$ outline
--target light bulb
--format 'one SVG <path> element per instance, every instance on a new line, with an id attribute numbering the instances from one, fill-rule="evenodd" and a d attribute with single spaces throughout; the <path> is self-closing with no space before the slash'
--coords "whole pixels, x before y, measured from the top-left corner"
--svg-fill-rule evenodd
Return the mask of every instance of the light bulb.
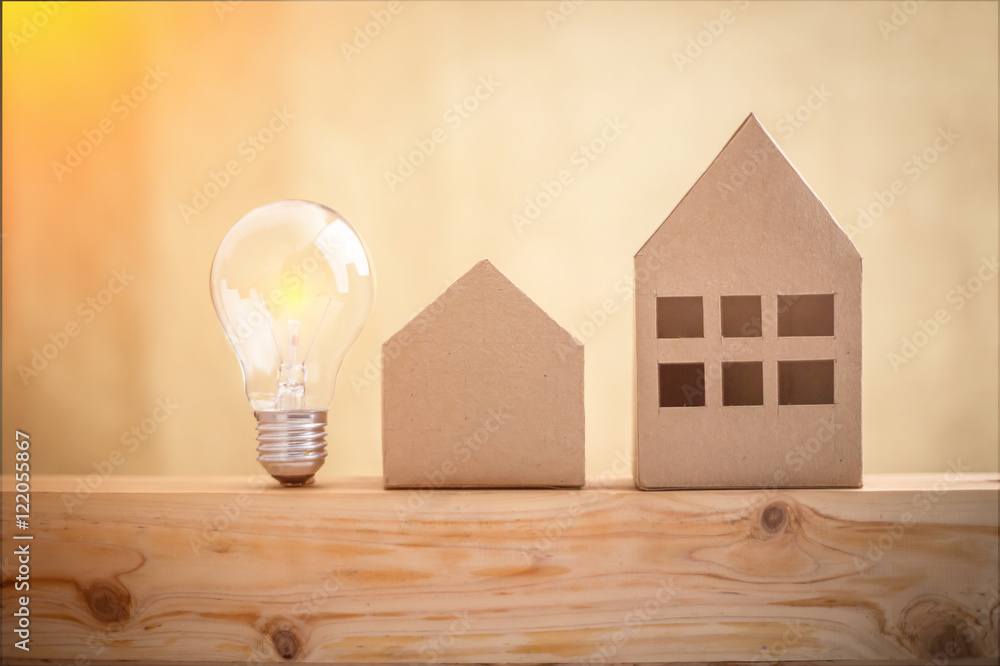
<path id="1" fill-rule="evenodd" d="M 308 483 L 325 460 L 327 412 L 334 396 L 339 371 L 345 357 L 369 317 L 374 302 L 375 288 L 373 267 L 364 242 L 350 224 L 330 208 L 306 201 L 282 201 L 256 208 L 237 222 L 226 234 L 216 254 L 211 271 L 212 300 L 220 322 L 242 368 L 245 391 L 257 418 L 258 460 L 274 478 L 287 487 Z"/>

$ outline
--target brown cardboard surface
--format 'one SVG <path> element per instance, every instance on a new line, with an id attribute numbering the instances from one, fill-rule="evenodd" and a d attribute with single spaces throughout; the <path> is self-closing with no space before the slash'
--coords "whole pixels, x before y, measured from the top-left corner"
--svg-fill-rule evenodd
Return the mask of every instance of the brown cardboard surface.
<path id="1" fill-rule="evenodd" d="M 487 260 L 479 262 L 383 345 L 383 459 L 385 487 L 578 487 L 584 484 L 584 346 L 553 320 Z"/>
<path id="2" fill-rule="evenodd" d="M 862 475 L 861 420 L 861 257 L 848 237 L 751 113 L 700 178 L 635 256 L 636 282 L 636 483 L 639 488 L 860 486 Z M 779 361 L 833 360 L 833 404 L 779 404 Z M 778 337 L 778 323 L 801 296 L 833 294 L 833 336 Z M 660 407 L 660 364 L 704 363 L 703 382 L 690 388 L 693 406 Z M 723 364 L 729 362 L 760 362 L 763 372 L 740 375 L 762 381 L 763 405 L 723 406 Z M 658 338 L 657 297 L 702 297 L 703 337 L 681 337 L 695 328 L 658 323 L 674 337 Z M 723 337 L 723 296 L 761 296 L 758 337 Z M 799 388 L 806 400 L 829 395 L 805 378 L 784 372 L 783 399 Z M 791 330 L 807 330 L 813 306 L 828 307 L 829 299 L 805 299 Z M 746 313 L 747 299 L 728 299 L 728 303 Z M 682 311 L 668 302 L 661 305 L 659 314 Z M 813 330 L 826 330 L 828 321 L 818 321 Z M 668 380 L 684 373 L 664 373 Z"/>

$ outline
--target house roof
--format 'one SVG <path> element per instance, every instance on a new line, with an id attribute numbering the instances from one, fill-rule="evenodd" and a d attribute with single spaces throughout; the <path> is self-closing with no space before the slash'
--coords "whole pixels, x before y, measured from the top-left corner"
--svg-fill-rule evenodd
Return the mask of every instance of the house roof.
<path id="1" fill-rule="evenodd" d="M 795 224 L 818 223 L 830 225 L 844 241 L 843 249 L 861 258 L 850 238 L 755 116 L 751 112 L 707 168 L 635 255 L 639 257 L 677 229 L 672 229 L 672 222 L 679 217 L 696 217 L 708 215 L 708 209 L 721 210 L 728 204 L 735 205 L 733 201 L 744 207 L 766 208 L 784 213 L 792 211 L 796 219 L 788 221 Z M 809 215 L 801 215 L 802 210 L 808 210 Z"/>
<path id="2" fill-rule="evenodd" d="M 387 341 L 386 345 L 403 335 L 419 338 L 434 335 L 435 328 L 447 326 L 467 328 L 471 336 L 489 329 L 507 336 L 531 336 L 541 341 L 575 345 L 583 345 L 553 319 L 488 260 L 480 261 L 448 287 L 443 293 L 411 319 L 404 327 Z"/>

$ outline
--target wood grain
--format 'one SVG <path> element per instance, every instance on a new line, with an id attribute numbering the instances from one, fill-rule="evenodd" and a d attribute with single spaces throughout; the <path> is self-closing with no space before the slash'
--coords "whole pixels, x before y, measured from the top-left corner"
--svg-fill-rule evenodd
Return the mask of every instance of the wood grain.
<path id="1" fill-rule="evenodd" d="M 14 649 L 14 587 L 12 487 L 5 476 L 3 495 L 4 558 L 2 654 L 5 662 L 107 663 L 116 661 L 217 663 L 312 662 L 564 663 L 681 662 L 996 663 L 998 634 L 998 476 L 954 473 L 942 476 L 866 477 L 864 489 L 638 492 L 626 480 L 580 490 L 383 491 L 380 479 L 327 481 L 302 489 L 282 489 L 255 479 L 110 477 L 87 495 L 76 477 L 36 477 L 32 491 L 31 542 L 31 652 Z"/>

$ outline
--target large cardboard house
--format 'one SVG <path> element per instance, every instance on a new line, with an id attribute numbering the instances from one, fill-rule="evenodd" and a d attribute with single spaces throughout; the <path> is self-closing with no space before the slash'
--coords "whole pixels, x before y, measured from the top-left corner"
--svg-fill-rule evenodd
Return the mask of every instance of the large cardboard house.
<path id="1" fill-rule="evenodd" d="M 639 488 L 860 486 L 862 463 L 861 436 L 861 257 L 848 237 L 752 113 L 671 213 L 635 256 L 637 287 L 635 294 L 637 383 L 635 477 Z"/>

